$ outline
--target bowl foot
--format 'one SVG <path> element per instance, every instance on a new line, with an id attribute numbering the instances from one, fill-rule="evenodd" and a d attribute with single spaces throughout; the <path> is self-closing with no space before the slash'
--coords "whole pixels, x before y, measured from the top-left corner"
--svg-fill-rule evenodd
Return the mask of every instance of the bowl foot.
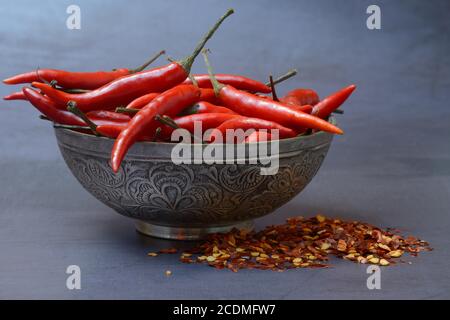
<path id="1" fill-rule="evenodd" d="M 145 235 L 160 238 L 166 239 L 183 240 L 197 240 L 201 239 L 205 237 L 211 233 L 220 233 L 227 232 L 234 228 L 241 229 L 245 229 L 252 230 L 254 226 L 253 220 L 249 220 L 241 223 L 225 226 L 216 227 L 194 228 L 173 227 L 163 226 L 153 224 L 141 221 L 136 221 L 135 226 L 137 231 Z"/>

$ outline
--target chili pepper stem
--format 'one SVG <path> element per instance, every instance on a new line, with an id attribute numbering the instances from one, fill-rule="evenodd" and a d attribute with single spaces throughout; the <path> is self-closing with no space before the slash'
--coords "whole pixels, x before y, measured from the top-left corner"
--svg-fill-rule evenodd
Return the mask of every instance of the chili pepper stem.
<path id="1" fill-rule="evenodd" d="M 190 56 L 188 56 L 178 62 L 183 68 L 186 72 L 188 74 L 189 74 L 193 63 L 195 59 L 201 51 L 206 43 L 212 36 L 224 20 L 229 16 L 234 13 L 234 9 L 229 9 L 214 25 L 205 35 L 200 41 L 195 48 Z"/>
<path id="2" fill-rule="evenodd" d="M 273 76 L 271 75 L 269 75 L 269 80 L 272 93 L 272 99 L 275 101 L 279 101 L 279 100 L 276 93 L 275 86 L 273 79 Z"/>
<path id="3" fill-rule="evenodd" d="M 77 94 L 84 93 L 92 91 L 91 90 L 85 89 L 75 89 L 77 88 L 71 89 L 65 89 L 61 87 L 59 87 L 56 89 L 69 93 Z"/>
<path id="4" fill-rule="evenodd" d="M 140 109 L 131 108 L 119 107 L 115 109 L 116 114 L 117 113 L 121 113 L 136 114 Z"/>
<path id="5" fill-rule="evenodd" d="M 273 81 L 274 85 L 278 84 L 294 76 L 298 73 L 296 69 L 291 69 L 285 74 L 279 77 L 274 80 Z M 267 82 L 266 85 L 269 86 L 270 86 L 270 82 Z"/>
<path id="6" fill-rule="evenodd" d="M 193 85 L 197 87 L 199 87 L 198 83 L 194 76 L 191 74 L 189 74 L 188 78 L 191 80 Z"/>
<path id="7" fill-rule="evenodd" d="M 209 61 L 208 54 L 208 48 L 207 50 L 206 48 L 202 50 L 202 54 L 204 58 L 205 64 L 207 68 L 210 78 L 216 97 L 218 96 L 221 89 L 222 87 L 223 89 L 224 85 L 219 83 L 214 75 L 211 65 Z"/>
<path id="8" fill-rule="evenodd" d="M 142 65 L 134 69 L 131 69 L 129 70 L 130 74 L 136 73 L 142 71 L 156 60 L 162 55 L 166 53 L 166 51 L 165 50 L 161 50 L 161 51 L 155 54 L 147 61 Z"/>
<path id="9" fill-rule="evenodd" d="M 174 129 L 178 129 L 180 128 L 173 119 L 168 116 L 164 115 L 165 116 L 156 115 L 154 119 Z M 190 132 L 191 137 L 195 140 L 198 140 L 198 139 L 194 134 Z M 201 141 L 203 140 L 201 139 L 199 140 Z"/>
<path id="10" fill-rule="evenodd" d="M 167 55 L 166 58 L 168 61 L 172 63 L 172 62 L 176 62 L 176 60 L 171 57 Z"/>
<path id="11" fill-rule="evenodd" d="M 152 140 L 152 142 L 156 142 L 157 140 L 157 139 L 161 133 L 162 130 L 161 127 L 159 127 L 155 130 L 155 134 Z"/>
<path id="12" fill-rule="evenodd" d="M 85 126 L 70 125 L 66 125 L 55 123 L 53 123 L 53 127 L 58 128 L 68 129 L 75 130 L 89 130 L 90 128 L 91 127 Z"/>
<path id="13" fill-rule="evenodd" d="M 76 102 L 72 101 L 69 101 L 67 104 L 67 110 L 78 116 L 80 118 L 85 122 L 95 135 L 100 136 L 100 134 L 96 131 L 97 125 L 93 122 L 76 106 Z"/>
<path id="14" fill-rule="evenodd" d="M 154 119 L 157 121 L 161 122 L 161 123 L 166 125 L 174 129 L 178 129 L 179 128 L 178 126 L 173 124 L 173 122 L 169 121 L 168 121 L 160 116 L 161 115 L 156 115 Z"/>

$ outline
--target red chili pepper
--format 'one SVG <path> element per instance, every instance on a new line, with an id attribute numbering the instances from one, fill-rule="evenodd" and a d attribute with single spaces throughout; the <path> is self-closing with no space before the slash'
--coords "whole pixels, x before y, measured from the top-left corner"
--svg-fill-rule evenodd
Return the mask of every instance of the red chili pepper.
<path id="1" fill-rule="evenodd" d="M 61 110 L 57 109 L 53 101 L 48 97 L 41 94 L 35 90 L 34 90 L 25 86 L 22 90 L 28 101 L 45 116 L 54 122 L 67 125 L 86 126 L 86 123 L 77 116 L 70 112 L 65 110 Z"/>
<path id="2" fill-rule="evenodd" d="M 110 111 L 104 110 L 98 110 L 94 111 L 91 111 L 87 113 L 86 114 L 87 117 L 95 122 L 95 120 L 105 120 L 119 122 L 127 122 L 131 119 L 129 115 L 122 113 L 118 113 Z"/>
<path id="3" fill-rule="evenodd" d="M 215 128 L 221 124 L 226 121 L 240 116 L 236 114 L 222 113 L 202 113 L 198 114 L 193 114 L 180 117 L 174 119 L 175 124 L 180 128 L 185 129 L 194 134 L 194 126 L 196 122 L 201 124 L 202 133 L 209 129 Z M 161 136 L 166 138 L 170 138 L 171 134 L 175 129 L 170 127 L 164 124 L 161 128 L 162 128 Z"/>
<path id="4" fill-rule="evenodd" d="M 228 130 L 235 130 L 239 129 L 246 130 L 252 129 L 256 130 L 261 129 L 274 130 L 278 130 L 280 138 L 291 138 L 297 135 L 295 131 L 279 124 L 275 122 L 262 119 L 239 116 L 224 122 L 220 125 L 214 131 L 211 135 L 211 138 L 215 137 L 220 132 L 225 142 L 227 129 Z M 231 142 L 226 141 L 227 143 Z"/>
<path id="5" fill-rule="evenodd" d="M 216 74 L 216 79 L 220 82 L 224 84 L 230 85 L 238 89 L 252 92 L 271 93 L 271 88 L 261 82 L 242 76 L 238 75 L 226 74 Z M 199 88 L 213 88 L 208 74 L 195 74 L 194 77 L 198 84 Z M 192 80 L 188 78 L 183 82 L 185 83 L 192 84 Z"/>
<path id="6" fill-rule="evenodd" d="M 129 103 L 126 107 L 128 109 L 140 109 L 151 101 L 157 96 L 161 93 L 159 93 L 154 92 L 142 96 L 136 99 Z"/>
<path id="7" fill-rule="evenodd" d="M 324 99 L 314 106 L 312 114 L 320 118 L 324 119 L 328 118 L 331 113 L 342 105 L 351 94 L 356 88 L 355 84 L 344 88 L 336 92 Z"/>
<path id="8" fill-rule="evenodd" d="M 86 126 L 86 123 L 80 118 L 76 115 L 71 112 L 64 110 L 57 109 L 51 99 L 41 94 L 32 88 L 24 87 L 22 90 L 28 101 L 45 116 L 52 121 L 59 124 L 79 126 Z M 101 118 L 93 116 L 95 117 L 87 117 L 91 120 L 98 126 L 118 124 L 125 124 L 128 123 L 124 120 L 120 122 L 116 120 L 109 119 L 105 117 Z"/>
<path id="9" fill-rule="evenodd" d="M 193 114 L 214 113 L 222 113 L 233 114 L 237 114 L 237 113 L 228 108 L 220 106 L 215 105 L 211 103 L 204 101 L 200 101 L 194 105 L 182 111 L 183 112 L 178 115 L 180 116 Z"/>
<path id="10" fill-rule="evenodd" d="M 287 93 L 284 98 L 280 99 L 280 101 L 281 101 L 288 104 L 293 103 L 291 104 L 306 105 L 314 105 L 318 103 L 320 99 L 318 95 L 313 89 L 298 88 Z"/>
<path id="11" fill-rule="evenodd" d="M 79 109 L 85 112 L 104 108 L 106 106 L 111 108 L 115 108 L 121 105 L 126 105 L 135 99 L 145 94 L 152 92 L 162 92 L 183 82 L 189 74 L 192 65 L 195 59 L 205 44 L 224 20 L 235 11 L 229 9 L 226 14 L 222 16 L 203 38 L 196 47 L 191 55 L 180 61 L 171 63 L 165 66 L 122 77 L 109 83 L 100 88 L 87 93 L 77 94 L 70 94 L 57 90 L 46 84 L 33 82 L 33 85 L 40 89 L 52 99 L 53 99 L 60 108 L 65 108 L 69 101 L 74 101 Z"/>
<path id="12" fill-rule="evenodd" d="M 122 160 L 128 150 L 137 139 L 141 135 L 145 132 L 153 133 L 151 129 L 155 129 L 155 121 L 154 119 L 156 115 L 163 115 L 174 116 L 176 115 L 188 106 L 197 102 L 200 96 L 200 89 L 192 85 L 179 85 L 162 93 L 139 111 L 130 121 L 125 129 L 121 133 L 116 140 L 111 155 L 111 165 L 114 172 L 118 171 Z"/>
<path id="13" fill-rule="evenodd" d="M 338 134 L 344 134 L 341 129 L 324 120 L 306 113 L 298 111 L 283 104 L 272 100 L 262 98 L 247 92 L 238 90 L 228 85 L 221 84 L 214 78 L 205 50 L 204 52 L 205 60 L 217 95 L 222 103 L 221 104 L 242 115 L 252 117 L 256 117 L 267 120 L 273 121 L 281 125 L 298 130 L 303 127 L 326 131 Z"/>
<path id="14" fill-rule="evenodd" d="M 203 88 L 202 87 L 201 92 L 200 101 L 205 101 L 214 104 L 219 104 L 219 99 L 217 98 L 213 89 Z"/>
<path id="15" fill-rule="evenodd" d="M 15 92 L 9 95 L 3 97 L 4 100 L 27 100 L 23 92 L 21 91 L 17 92 Z"/>
<path id="16" fill-rule="evenodd" d="M 115 139 L 120 133 L 120 132 L 126 128 L 127 124 L 128 123 L 116 122 L 115 124 L 103 125 L 98 125 L 96 128 L 97 133 L 104 136 Z"/>
<path id="17" fill-rule="evenodd" d="M 147 62 L 140 67 L 133 69 L 123 68 L 110 71 L 84 72 L 71 72 L 62 70 L 48 69 L 41 69 L 34 71 L 17 75 L 2 81 L 6 84 L 14 84 L 38 82 L 46 81 L 47 82 L 56 81 L 58 86 L 68 89 L 78 88 L 79 89 L 96 89 L 120 77 L 140 72 L 144 69 L 160 56 L 166 52 L 163 50 L 154 56 Z"/>
<path id="18" fill-rule="evenodd" d="M 270 133 L 261 131 L 256 131 L 252 133 L 247 137 L 245 138 L 244 142 L 247 143 L 261 142 L 266 141 L 270 141 L 272 140 L 272 136 Z"/>
<path id="19" fill-rule="evenodd" d="M 104 136 L 114 139 L 118 137 L 121 132 L 121 131 L 125 129 L 127 125 L 127 123 L 123 122 L 116 122 L 114 123 L 108 123 L 98 124 L 96 128 L 97 133 L 98 133 Z M 136 141 L 150 141 L 154 138 L 150 135 L 145 134 L 140 136 L 139 136 Z"/>
<path id="20" fill-rule="evenodd" d="M 311 114 L 311 113 L 313 109 L 314 108 L 310 105 L 304 105 L 300 106 L 291 106 L 294 108 L 298 110 L 306 113 Z"/>
<path id="21" fill-rule="evenodd" d="M 47 84 L 34 82 L 31 84 L 38 88 L 56 102 L 59 108 L 64 109 L 69 101 L 74 101 L 82 112 L 103 109 L 107 106 L 111 109 L 121 105 L 126 105 L 137 97 L 142 96 L 150 91 L 161 92 L 183 81 L 187 75 L 185 70 L 179 63 L 171 63 L 169 65 L 128 76 L 122 77 L 100 88 L 87 93 L 77 94 L 71 94 L 53 88 Z"/>
<path id="22" fill-rule="evenodd" d="M 306 113 L 311 114 L 313 107 L 310 105 L 301 105 L 297 102 L 299 101 L 289 101 L 290 99 L 291 98 L 296 100 L 296 98 L 290 97 L 280 98 L 280 102 L 286 105 L 286 106 L 295 110 L 301 111 Z M 263 99 L 273 100 L 270 97 L 266 96 L 257 96 Z"/>

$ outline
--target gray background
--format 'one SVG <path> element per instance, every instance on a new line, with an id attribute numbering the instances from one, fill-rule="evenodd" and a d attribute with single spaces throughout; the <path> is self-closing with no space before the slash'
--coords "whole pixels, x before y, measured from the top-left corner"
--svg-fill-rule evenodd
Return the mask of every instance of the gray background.
<path id="1" fill-rule="evenodd" d="M 334 259 L 332 268 L 323 270 L 294 270 L 283 273 L 245 270 L 236 274 L 199 265 L 179 264 L 177 254 L 148 259 L 146 252 L 170 246 L 171 242 L 143 237 L 134 232 L 132 222 L 114 213 L 83 190 L 67 169 L 58 151 L 52 130 L 48 123 L 38 120 L 36 111 L 24 102 L 1 102 L 0 119 L 0 298 L 190 298 L 283 299 L 312 298 L 417 299 L 450 298 L 449 252 L 450 202 L 450 111 L 449 100 L 450 70 L 449 1 L 159 1 L 2 1 L 0 5 L 0 78 L 41 67 L 89 70 L 136 66 L 156 51 L 165 47 L 172 57 L 179 58 L 190 51 L 201 34 L 229 7 L 234 7 L 237 13 L 227 20 L 208 46 L 212 49 L 211 59 L 217 72 L 241 73 L 264 81 L 269 73 L 280 74 L 293 67 L 300 69 L 300 76 L 279 87 L 280 92 L 300 86 L 316 88 L 321 97 L 351 83 L 357 83 L 358 89 L 345 106 L 346 114 L 338 119 L 346 135 L 335 139 L 324 165 L 308 188 L 292 201 L 257 223 L 258 227 L 280 222 L 292 215 L 312 216 L 319 212 L 329 216 L 366 221 L 384 227 L 397 227 L 431 242 L 436 251 L 410 259 L 413 263 L 382 269 L 382 290 L 366 289 L 366 266 Z M 378 3 L 382 10 L 382 30 L 370 31 L 365 26 L 367 5 Z M 67 291 L 65 268 L 73 263 L 82 268 L 82 290 Z M 82 12 L 82 30 L 66 29 L 66 7 L 73 3 L 80 5 Z M 0 94 L 4 95 L 18 88 L 0 85 Z M 193 71 L 204 71 L 203 62 L 198 60 Z M 168 268 L 174 273 L 170 278 L 163 275 Z"/>

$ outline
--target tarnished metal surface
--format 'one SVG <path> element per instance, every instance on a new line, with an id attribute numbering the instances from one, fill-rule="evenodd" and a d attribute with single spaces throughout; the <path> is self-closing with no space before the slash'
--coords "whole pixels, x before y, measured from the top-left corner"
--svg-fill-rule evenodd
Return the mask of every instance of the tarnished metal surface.
<path id="1" fill-rule="evenodd" d="M 310 136 L 281 140 L 279 147 L 279 171 L 273 175 L 260 175 L 260 164 L 186 164 L 176 165 L 171 160 L 171 150 L 175 144 L 146 142 L 136 144 L 129 152 L 117 174 L 113 173 L 109 165 L 109 161 L 113 140 L 80 133 L 64 129 L 55 128 L 56 135 L 61 152 L 69 168 L 84 188 L 101 201 L 122 215 L 160 226 L 183 228 L 210 228 L 227 226 L 251 220 L 270 213 L 290 200 L 305 188 L 317 172 L 327 152 L 332 139 L 331 134 L 321 132 Z"/>

